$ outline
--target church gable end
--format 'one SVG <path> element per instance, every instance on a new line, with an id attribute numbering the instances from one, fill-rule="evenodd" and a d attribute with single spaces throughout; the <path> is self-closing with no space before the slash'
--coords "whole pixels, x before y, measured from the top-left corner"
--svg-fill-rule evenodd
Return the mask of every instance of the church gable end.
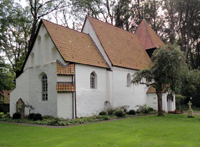
<path id="1" fill-rule="evenodd" d="M 56 59 L 63 61 L 63 60 L 56 48 L 44 25 L 41 21 L 40 23 L 35 40 L 33 44 L 32 48 L 28 54 L 25 62 L 24 65 L 23 71 L 24 71 L 29 68 L 35 68 L 43 66 L 47 64 L 50 64 L 51 62 L 55 62 Z"/>

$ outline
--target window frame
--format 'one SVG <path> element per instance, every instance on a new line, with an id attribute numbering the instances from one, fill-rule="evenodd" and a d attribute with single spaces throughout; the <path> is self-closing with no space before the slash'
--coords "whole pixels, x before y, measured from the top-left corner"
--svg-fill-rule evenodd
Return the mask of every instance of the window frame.
<path id="1" fill-rule="evenodd" d="M 97 76 L 95 72 L 92 72 L 90 75 L 90 89 L 97 89 Z"/>
<path id="2" fill-rule="evenodd" d="M 131 76 L 129 72 L 127 75 L 127 87 L 131 87 Z"/>
<path id="3" fill-rule="evenodd" d="M 48 101 L 48 79 L 46 74 L 43 74 L 41 80 L 42 85 L 41 90 L 42 88 L 42 101 Z"/>

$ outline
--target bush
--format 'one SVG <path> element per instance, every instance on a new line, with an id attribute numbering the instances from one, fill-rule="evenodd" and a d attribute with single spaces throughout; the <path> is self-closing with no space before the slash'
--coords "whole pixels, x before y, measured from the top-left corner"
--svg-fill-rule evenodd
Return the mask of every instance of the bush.
<path id="1" fill-rule="evenodd" d="M 33 116 L 33 119 L 34 121 L 41 120 L 43 119 L 41 114 L 37 113 Z"/>
<path id="2" fill-rule="evenodd" d="M 136 110 L 141 113 L 148 113 L 149 111 L 148 110 L 149 106 L 148 108 L 146 104 L 143 105 L 139 105 L 135 106 L 139 108 Z"/>
<path id="3" fill-rule="evenodd" d="M 115 111 L 116 110 L 112 108 L 108 108 L 110 109 L 107 109 L 107 114 L 109 115 L 113 115 Z"/>
<path id="4" fill-rule="evenodd" d="M 127 109 L 130 107 L 127 105 L 123 106 L 121 106 L 120 109 L 124 111 L 126 113 L 127 113 Z"/>
<path id="5" fill-rule="evenodd" d="M 44 114 L 43 119 L 54 119 L 54 117 L 49 115 L 45 115 Z"/>
<path id="6" fill-rule="evenodd" d="M 115 113 L 116 116 L 119 117 L 124 117 L 125 116 L 125 112 L 122 110 L 117 110 Z"/>
<path id="7" fill-rule="evenodd" d="M 131 115 L 135 115 L 136 114 L 135 110 L 130 110 L 128 114 Z"/>
<path id="8" fill-rule="evenodd" d="M 33 119 L 33 118 L 35 114 L 36 113 L 31 113 L 28 115 L 28 119 Z"/>
<path id="9" fill-rule="evenodd" d="M 103 120 L 109 120 L 109 116 L 105 116 L 104 115 Z"/>
<path id="10" fill-rule="evenodd" d="M 98 114 L 101 115 L 105 115 L 108 114 L 104 111 L 102 111 Z"/>
<path id="11" fill-rule="evenodd" d="M 148 108 L 148 112 L 152 112 L 153 110 L 153 108 L 149 107 Z"/>
<path id="12" fill-rule="evenodd" d="M 20 119 L 21 118 L 21 114 L 19 112 L 15 112 L 17 113 L 14 113 L 12 118 L 15 119 Z"/>
<path id="13" fill-rule="evenodd" d="M 1 114 L 0 115 L 0 119 L 2 119 L 3 118 Z"/>

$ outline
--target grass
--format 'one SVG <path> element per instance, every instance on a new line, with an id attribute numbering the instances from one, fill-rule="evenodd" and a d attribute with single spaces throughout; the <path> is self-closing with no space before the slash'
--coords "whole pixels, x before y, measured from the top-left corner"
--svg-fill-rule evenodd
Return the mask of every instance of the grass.
<path id="1" fill-rule="evenodd" d="M 192 110 L 195 112 L 200 113 L 200 107 L 192 106 Z M 187 112 L 189 108 L 190 107 L 183 105 L 185 106 L 182 106 L 184 111 Z"/>
<path id="2" fill-rule="evenodd" d="M 108 146 L 115 147 L 200 147 L 200 124 L 199 120 L 200 116 L 195 115 L 195 118 L 187 118 L 187 115 L 166 114 L 165 117 L 150 116 L 140 117 L 128 119 L 113 121 L 90 124 L 80 126 L 61 128 L 51 128 L 31 126 L 26 126 L 10 124 L 0 123 L 0 146 L 3 147 L 49 147 L 53 146 L 58 147 L 97 147 L 101 146 L 104 147 Z"/>

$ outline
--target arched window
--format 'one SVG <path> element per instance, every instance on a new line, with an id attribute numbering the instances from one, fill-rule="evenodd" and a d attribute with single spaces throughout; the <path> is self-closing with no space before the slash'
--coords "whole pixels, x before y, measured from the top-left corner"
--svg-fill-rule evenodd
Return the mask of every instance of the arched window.
<path id="1" fill-rule="evenodd" d="M 43 101 L 47 101 L 48 99 L 48 86 L 47 75 L 45 74 L 43 74 L 42 77 L 41 81 L 42 79 L 42 99 Z"/>
<path id="2" fill-rule="evenodd" d="M 90 88 L 92 89 L 96 89 L 97 85 L 96 87 L 97 83 L 96 76 L 95 72 L 92 72 L 90 75 Z"/>
<path id="3" fill-rule="evenodd" d="M 131 85 L 131 76 L 128 72 L 127 77 L 127 87 L 130 87 Z"/>

